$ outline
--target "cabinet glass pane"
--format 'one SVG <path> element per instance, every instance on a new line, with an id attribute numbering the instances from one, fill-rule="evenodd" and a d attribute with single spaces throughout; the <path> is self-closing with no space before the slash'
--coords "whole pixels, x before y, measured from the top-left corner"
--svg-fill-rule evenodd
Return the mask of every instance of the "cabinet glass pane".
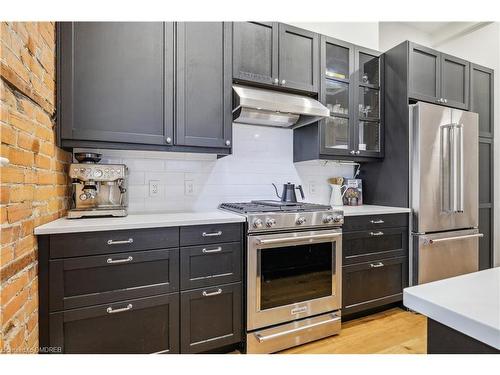
<path id="1" fill-rule="evenodd" d="M 326 76 L 332 78 L 349 79 L 349 49 L 347 48 L 332 44 L 326 43 L 326 68 L 325 72 Z"/>
<path id="2" fill-rule="evenodd" d="M 361 83 L 366 84 L 375 85 L 379 86 L 379 58 L 363 53 L 359 53 L 359 72 L 360 76 L 359 78 Z"/>
<path id="3" fill-rule="evenodd" d="M 348 115 L 349 99 L 349 84 L 337 81 L 326 80 L 326 105 L 329 110 L 333 114 L 339 114 Z"/>
<path id="4" fill-rule="evenodd" d="M 363 87 L 359 87 L 359 118 L 370 118 L 379 119 L 379 90 Z"/>
<path id="5" fill-rule="evenodd" d="M 380 124 L 377 122 L 371 122 L 359 121 L 359 128 L 358 137 L 359 135 L 358 144 L 358 149 L 361 151 L 369 151 L 380 152 Z"/>
<path id="6" fill-rule="evenodd" d="M 342 149 L 347 150 L 349 147 L 349 120 L 345 118 L 332 117 L 325 119 L 325 147 L 332 149 Z"/>

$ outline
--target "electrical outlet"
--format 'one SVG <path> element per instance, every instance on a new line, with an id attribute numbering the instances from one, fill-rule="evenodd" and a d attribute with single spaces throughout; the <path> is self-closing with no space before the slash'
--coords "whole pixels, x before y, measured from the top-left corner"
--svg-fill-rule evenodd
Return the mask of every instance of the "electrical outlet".
<path id="1" fill-rule="evenodd" d="M 158 180 L 150 180 L 149 183 L 149 196 L 152 197 L 156 197 L 159 195 L 160 187 L 159 188 L 160 181 Z"/>
<path id="2" fill-rule="evenodd" d="M 186 196 L 190 196 L 194 195 L 194 181 L 192 180 L 185 180 L 184 189 L 184 193 Z"/>
<path id="3" fill-rule="evenodd" d="M 311 195 L 315 195 L 317 193 L 317 189 L 316 182 L 314 181 L 310 181 L 308 182 L 309 190 L 309 194 Z"/>

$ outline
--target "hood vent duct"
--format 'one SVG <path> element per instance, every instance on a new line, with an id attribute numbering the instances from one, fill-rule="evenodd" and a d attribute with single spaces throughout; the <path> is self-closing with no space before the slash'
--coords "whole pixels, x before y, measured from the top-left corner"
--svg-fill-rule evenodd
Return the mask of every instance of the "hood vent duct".
<path id="1" fill-rule="evenodd" d="M 310 124 L 318 121 L 329 116 L 329 110 L 318 101 L 310 97 L 265 89 L 238 85 L 233 85 L 235 106 L 233 110 L 233 122 L 238 123 L 288 128 L 295 128 Z"/>

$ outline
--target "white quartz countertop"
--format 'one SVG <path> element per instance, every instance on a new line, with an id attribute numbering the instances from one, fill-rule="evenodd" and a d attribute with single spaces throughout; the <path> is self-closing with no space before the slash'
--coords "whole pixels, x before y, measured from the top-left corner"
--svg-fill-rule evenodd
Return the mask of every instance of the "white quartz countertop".
<path id="1" fill-rule="evenodd" d="M 411 213 L 411 208 L 395 207 L 388 206 L 370 205 L 362 205 L 360 206 L 335 206 L 334 208 L 338 209 L 342 209 L 344 212 L 344 216 L 374 215 L 386 214 L 405 213 Z"/>
<path id="2" fill-rule="evenodd" d="M 494 268 L 425 284 L 404 289 L 404 305 L 409 308 L 447 326 L 465 334 L 488 345 L 500 350 L 500 267 Z"/>
<path id="3" fill-rule="evenodd" d="M 217 210 L 218 211 L 197 212 L 162 213 L 152 214 L 130 214 L 125 217 L 112 217 L 92 218 L 72 219 L 62 218 L 40 226 L 34 229 L 36 235 L 101 231 L 131 229 L 195 225 L 212 224 L 239 222 L 246 222 L 246 217 L 233 213 Z"/>

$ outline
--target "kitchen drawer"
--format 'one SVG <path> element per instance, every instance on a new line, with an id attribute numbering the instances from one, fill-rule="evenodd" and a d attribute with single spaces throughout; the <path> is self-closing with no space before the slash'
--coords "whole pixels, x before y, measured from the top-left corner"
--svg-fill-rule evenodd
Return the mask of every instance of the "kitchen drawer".
<path id="1" fill-rule="evenodd" d="M 241 242 L 234 242 L 212 245 L 205 245 L 181 248 L 180 257 L 181 280 L 180 281 L 182 290 L 191 289 L 215 285 L 240 281 L 241 277 Z"/>
<path id="2" fill-rule="evenodd" d="M 51 260 L 49 264 L 50 311 L 55 311 L 113 302 L 128 299 L 168 293 L 179 290 L 179 249 L 171 249 L 151 250 L 139 252 L 132 252 L 82 257 Z"/>
<path id="3" fill-rule="evenodd" d="M 398 257 L 369 262 L 352 265 L 344 266 L 342 270 L 342 304 L 343 314 L 348 314 L 402 300 L 402 294 L 403 288 L 407 286 L 407 274 L 408 270 L 407 257 Z"/>
<path id="4" fill-rule="evenodd" d="M 408 226 L 409 214 L 407 213 L 402 213 L 398 214 L 369 215 L 351 216 L 344 216 L 343 232 L 363 230 L 384 228 L 395 227 L 403 227 Z"/>
<path id="5" fill-rule="evenodd" d="M 384 258 L 408 255 L 408 228 L 384 228 L 382 229 L 375 229 L 364 231 L 351 232 L 343 233 L 342 243 L 343 261 L 343 265 L 352 264 Z"/>
<path id="6" fill-rule="evenodd" d="M 180 242 L 181 246 L 201 245 L 215 243 L 232 242 L 241 241 L 241 223 L 231 223 L 229 224 L 216 224 L 193 226 L 185 226 L 180 228 Z"/>
<path id="7" fill-rule="evenodd" d="M 242 283 L 235 283 L 189 291 L 181 292 L 181 353 L 199 353 L 219 348 L 236 343 L 240 342 L 242 329 L 241 312 L 242 303 L 241 296 Z"/>
<path id="8" fill-rule="evenodd" d="M 139 353 L 143 354 L 160 352 L 171 353 L 179 353 L 179 293 L 127 300 L 119 302 L 54 313 L 50 314 L 50 342 L 52 347 L 61 347 L 63 353 L 84 354 L 130 354 Z"/>
<path id="9" fill-rule="evenodd" d="M 154 249 L 162 249 L 172 247 L 178 247 L 179 241 L 179 227 L 171 227 L 167 228 L 159 228 L 111 231 L 77 233 L 52 235 L 50 238 L 50 258 L 60 258 L 100 254 L 104 254 Z"/>

